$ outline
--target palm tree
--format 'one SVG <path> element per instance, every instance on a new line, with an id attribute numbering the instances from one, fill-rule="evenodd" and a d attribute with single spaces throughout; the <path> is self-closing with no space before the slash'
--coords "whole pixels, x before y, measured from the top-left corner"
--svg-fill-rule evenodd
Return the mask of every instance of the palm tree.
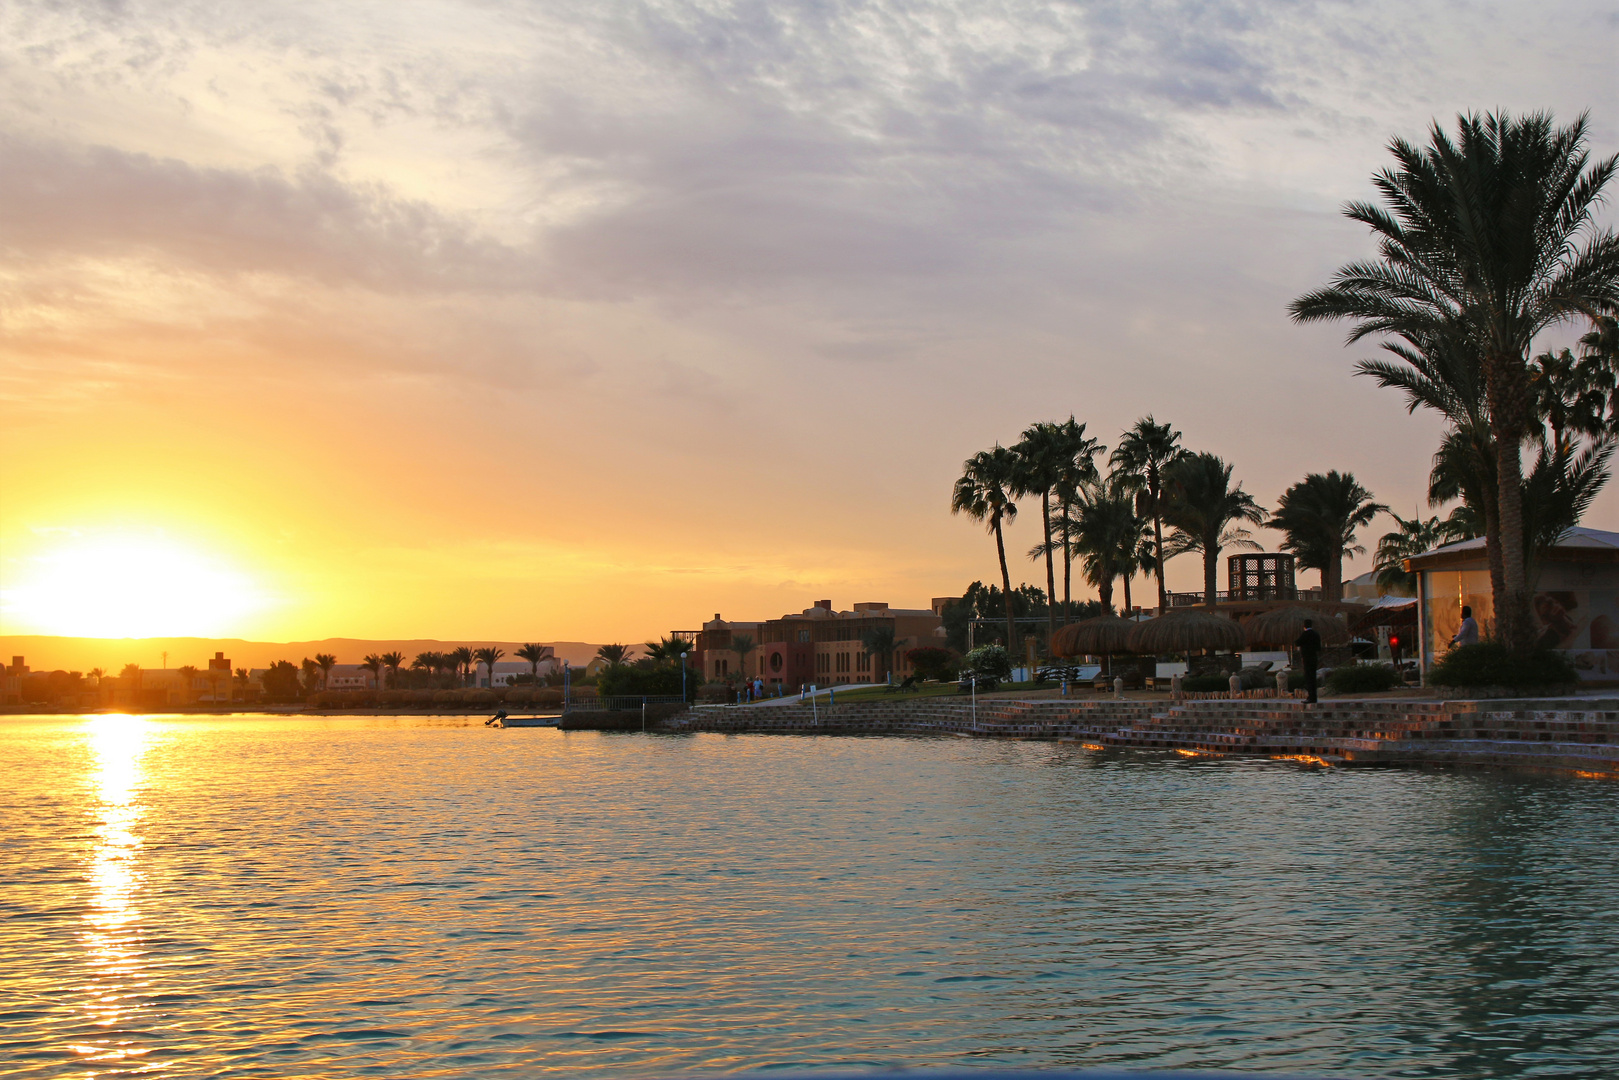
<path id="1" fill-rule="evenodd" d="M 474 655 L 469 646 L 461 646 L 447 653 L 447 658 L 454 666 L 455 671 L 464 685 L 470 678 L 471 669 L 474 662 Z"/>
<path id="2" fill-rule="evenodd" d="M 1145 510 L 1153 517 L 1154 565 L 1160 611 L 1167 610 L 1168 604 L 1164 570 L 1163 501 L 1163 471 L 1188 454 L 1180 445 L 1181 435 L 1168 424 L 1158 424 L 1149 413 L 1124 433 L 1109 462 L 1116 474 L 1131 478 L 1146 498 Z"/>
<path id="3" fill-rule="evenodd" d="M 730 648 L 739 655 L 739 670 L 743 678 L 747 679 L 747 656 L 757 647 L 751 634 L 745 633 L 733 633 L 731 637 Z"/>
<path id="4" fill-rule="evenodd" d="M 625 663 L 630 650 L 628 646 L 621 644 L 607 644 L 598 649 L 596 655 L 610 666 L 618 666 Z"/>
<path id="5" fill-rule="evenodd" d="M 527 643 L 515 651 L 515 655 L 519 658 L 531 662 L 531 677 L 534 683 L 538 684 L 538 664 L 546 657 L 547 647 L 537 643 Z"/>
<path id="6" fill-rule="evenodd" d="M 1484 378 L 1491 434 L 1496 448 L 1497 523 L 1486 544 L 1500 548 L 1504 589 L 1495 596 L 1496 631 L 1509 649 L 1519 653 L 1532 647 L 1536 637 L 1530 609 L 1521 449 L 1534 420 L 1528 353 L 1538 333 L 1567 319 L 1619 311 L 1619 237 L 1597 227 L 1594 212 L 1619 163 L 1619 155 L 1590 163 L 1585 115 L 1566 128 L 1555 127 L 1550 114 L 1538 113 L 1516 119 L 1504 114 L 1459 116 L 1457 140 L 1433 124 L 1429 146 L 1420 148 L 1398 138 L 1389 145 L 1398 165 L 1373 177 L 1383 204 L 1351 203 L 1344 213 L 1368 226 L 1379 240 L 1379 259 L 1342 266 L 1329 286 L 1299 298 L 1290 307 L 1295 320 L 1352 319 L 1351 342 L 1373 334 L 1434 335 L 1458 325 L 1467 346 L 1477 354 Z"/>
<path id="7" fill-rule="evenodd" d="M 327 681 L 331 668 L 336 665 L 336 658 L 334 654 L 324 653 L 317 653 L 314 659 L 321 671 L 321 684 L 323 691 L 326 687 Z"/>
<path id="8" fill-rule="evenodd" d="M 1324 474 L 1310 474 L 1284 492 L 1267 526 L 1285 533 L 1282 549 L 1295 553 L 1300 568 L 1320 570 L 1323 600 L 1337 602 L 1342 596 L 1342 563 L 1344 556 L 1365 553 L 1365 547 L 1356 543 L 1356 532 L 1389 508 L 1372 500 L 1372 493 L 1359 484 L 1351 474 L 1334 471 Z"/>
<path id="9" fill-rule="evenodd" d="M 444 661 L 441 653 L 425 651 L 416 655 L 410 665 L 413 670 L 419 670 L 430 675 L 439 670 L 443 665 Z"/>
<path id="10" fill-rule="evenodd" d="M 1554 455 L 1568 456 L 1573 452 L 1572 439 L 1576 435 L 1600 439 L 1607 429 L 1605 412 L 1615 388 L 1615 370 L 1604 360 L 1592 357 L 1576 359 L 1570 350 L 1564 349 L 1557 353 L 1547 352 L 1535 358 L 1529 366 L 1529 381 L 1536 415 L 1543 419 L 1547 428 L 1543 441 L 1548 442 Z"/>
<path id="11" fill-rule="evenodd" d="M 987 528 L 995 537 L 1003 585 L 1003 595 L 1010 596 L 1012 591 L 1004 546 L 1003 525 L 1015 519 L 1018 509 L 1010 492 L 1018 460 L 1013 452 L 997 445 L 992 450 L 980 452 L 964 462 L 962 474 L 955 483 L 952 495 L 951 513 L 964 513 L 973 520 L 987 523 Z M 1016 637 L 1012 605 L 1007 602 L 1005 612 L 1008 649 L 1015 647 Z"/>
<path id="12" fill-rule="evenodd" d="M 1450 525 L 1436 516 L 1431 517 L 1425 521 L 1418 517 L 1407 520 L 1390 511 L 1397 525 L 1396 530 L 1384 534 L 1379 541 L 1374 557 L 1377 584 L 1386 591 L 1416 594 L 1416 575 L 1403 569 L 1405 561 L 1455 539 Z"/>
<path id="13" fill-rule="evenodd" d="M 392 687 L 397 685 L 399 670 L 405 660 L 405 656 L 402 652 L 392 651 L 382 655 L 380 659 L 390 672 L 388 686 Z"/>
<path id="14" fill-rule="evenodd" d="M 505 655 L 504 650 L 494 646 L 486 646 L 473 651 L 473 656 L 476 661 L 485 665 L 488 677 L 488 685 L 491 690 L 494 686 L 493 671 L 494 665 Z"/>
<path id="15" fill-rule="evenodd" d="M 861 642 L 863 650 L 868 657 L 877 657 L 883 669 L 881 673 L 886 681 L 890 665 L 890 657 L 896 645 L 896 635 L 893 625 L 885 625 L 870 628 L 861 635 Z"/>
<path id="16" fill-rule="evenodd" d="M 1042 501 L 1043 544 L 1035 550 L 1044 555 L 1048 600 L 1056 597 L 1052 516 L 1053 499 L 1097 477 L 1093 458 L 1104 449 L 1095 439 L 1085 436 L 1085 426 L 1071 415 L 1065 423 L 1040 422 L 1026 429 L 1013 449 L 1016 459 L 1010 491 L 1015 496 L 1039 496 Z M 1047 641 L 1055 633 L 1055 603 L 1047 603 Z"/>
<path id="17" fill-rule="evenodd" d="M 1258 524 L 1264 521 L 1264 511 L 1239 485 L 1231 486 L 1232 467 L 1214 454 L 1205 452 L 1186 456 L 1164 471 L 1165 508 L 1162 517 L 1174 530 L 1166 545 L 1169 556 L 1195 551 L 1203 555 L 1205 604 L 1212 607 L 1217 602 L 1217 572 L 1219 555 L 1225 547 L 1258 548 L 1240 522 Z"/>
<path id="18" fill-rule="evenodd" d="M 381 673 L 384 663 L 381 656 L 373 653 L 365 656 L 361 667 L 371 672 L 374 680 L 380 687 Z M 306 671 L 312 670 L 315 665 L 311 662 L 306 660 Z"/>
<path id="19" fill-rule="evenodd" d="M 107 676 L 105 670 L 98 667 L 94 667 L 87 672 L 87 678 L 99 681 L 99 680 Z"/>
<path id="20" fill-rule="evenodd" d="M 1129 485 L 1116 476 L 1108 481 L 1086 485 L 1077 507 L 1075 546 L 1086 580 L 1096 587 L 1104 612 L 1113 612 L 1113 583 L 1115 578 L 1123 577 L 1128 591 L 1128 582 L 1140 565 L 1140 549 L 1146 537 L 1146 520 L 1138 515 Z"/>
<path id="21" fill-rule="evenodd" d="M 182 679 L 185 690 L 189 693 L 193 688 L 195 680 L 199 674 L 199 669 L 193 665 L 185 665 L 177 668 L 177 673 Z"/>

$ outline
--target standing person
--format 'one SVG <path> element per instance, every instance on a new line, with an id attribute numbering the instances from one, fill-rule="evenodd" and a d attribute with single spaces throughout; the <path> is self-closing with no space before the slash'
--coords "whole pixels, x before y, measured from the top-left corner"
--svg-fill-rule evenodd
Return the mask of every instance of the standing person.
<path id="1" fill-rule="evenodd" d="M 1304 629 L 1295 644 L 1300 651 L 1304 672 L 1308 703 L 1317 703 L 1317 676 L 1318 662 L 1322 641 L 1320 634 L 1313 627 L 1313 619 L 1304 619 Z"/>
<path id="2" fill-rule="evenodd" d="M 1479 628 L 1473 617 L 1471 607 L 1464 605 L 1461 610 L 1462 618 L 1459 628 L 1449 644 L 1453 647 L 1477 644 L 1479 640 Z"/>

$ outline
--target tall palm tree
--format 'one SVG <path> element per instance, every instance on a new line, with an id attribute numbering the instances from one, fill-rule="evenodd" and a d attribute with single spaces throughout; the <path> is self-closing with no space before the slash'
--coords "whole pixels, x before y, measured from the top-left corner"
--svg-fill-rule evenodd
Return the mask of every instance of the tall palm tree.
<path id="1" fill-rule="evenodd" d="M 1003 595 L 1010 596 L 1012 591 L 1005 551 L 1003 526 L 1016 518 L 1017 506 L 1011 492 L 1018 459 L 1010 450 L 997 445 L 992 450 L 980 452 L 964 462 L 962 474 L 954 484 L 951 508 L 953 513 L 964 513 L 973 520 L 983 522 L 995 538 L 1002 580 Z M 1016 648 L 1015 624 L 1012 606 L 1008 601 L 1005 612 L 1008 649 Z"/>
<path id="2" fill-rule="evenodd" d="M 1341 474 L 1334 470 L 1324 474 L 1307 474 L 1304 480 L 1288 488 L 1281 497 L 1277 509 L 1266 525 L 1285 533 L 1282 549 L 1295 553 L 1300 568 L 1320 570 L 1323 600 L 1337 602 L 1342 598 L 1342 563 L 1344 556 L 1365 553 L 1365 547 L 1356 543 L 1356 532 L 1389 508 L 1372 500 L 1372 494 L 1349 473 Z"/>
<path id="3" fill-rule="evenodd" d="M 463 686 L 469 681 L 471 669 L 474 662 L 474 654 L 469 646 L 461 646 L 447 653 L 447 659 L 454 665 L 453 669 L 457 674 Z"/>
<path id="4" fill-rule="evenodd" d="M 746 633 L 732 633 L 729 647 L 739 655 L 739 673 L 745 680 L 747 676 L 747 658 L 756 647 L 753 635 Z"/>
<path id="5" fill-rule="evenodd" d="M 1226 547 L 1258 549 L 1247 530 L 1240 523 L 1263 523 L 1264 511 L 1239 485 L 1231 485 L 1233 467 L 1212 453 L 1189 454 L 1164 471 L 1165 502 L 1164 519 L 1174 530 L 1165 546 L 1169 556 L 1196 551 L 1203 555 L 1205 604 L 1211 607 L 1217 603 L 1217 572 L 1220 553 Z"/>
<path id="6" fill-rule="evenodd" d="M 494 686 L 493 673 L 493 667 L 505 654 L 503 649 L 493 646 L 486 646 L 473 651 L 473 656 L 477 662 L 485 665 L 488 678 L 488 685 L 492 690 Z"/>
<path id="7" fill-rule="evenodd" d="M 1074 552 L 1068 537 L 1074 526 L 1073 517 L 1081 488 L 1099 479 L 1095 457 L 1106 450 L 1098 440 L 1085 434 L 1086 425 L 1077 423 L 1072 415 L 1067 421 L 1057 426 L 1057 435 L 1063 451 L 1053 492 L 1057 513 L 1052 525 L 1055 541 L 1061 544 L 1064 566 L 1063 623 L 1070 622 L 1072 563 Z M 1048 593 L 1049 607 L 1055 607 L 1055 595 Z M 1048 541 L 1048 553 L 1052 542 Z"/>
<path id="8" fill-rule="evenodd" d="M 596 655 L 610 666 L 617 666 L 625 663 L 629 653 L 629 647 L 623 644 L 609 644 L 598 648 Z"/>
<path id="9" fill-rule="evenodd" d="M 321 671 L 321 686 L 324 691 L 326 687 L 330 669 L 336 665 L 337 660 L 334 654 L 326 653 L 317 653 L 314 660 Z"/>
<path id="10" fill-rule="evenodd" d="M 521 659 L 526 660 L 531 663 L 531 677 L 534 683 L 538 684 L 538 665 L 546 656 L 547 647 L 537 643 L 526 643 L 515 651 L 515 655 Z"/>
<path id="11" fill-rule="evenodd" d="M 1131 479 L 1146 496 L 1146 507 L 1140 507 L 1152 516 L 1155 563 L 1154 567 L 1160 611 L 1167 610 L 1168 604 L 1164 570 L 1163 497 L 1163 471 L 1188 454 L 1180 444 L 1181 435 L 1168 424 L 1158 424 L 1151 414 L 1137 421 L 1133 427 L 1124 432 L 1110 459 L 1110 465 L 1117 474 Z"/>
<path id="12" fill-rule="evenodd" d="M 1012 480 L 1012 494 L 1017 497 L 1038 496 L 1041 501 L 1044 544 L 1037 551 L 1043 552 L 1048 599 L 1055 597 L 1055 580 L 1051 521 L 1052 497 L 1060 479 L 1063 455 L 1062 441 L 1055 423 L 1041 422 L 1027 428 L 1012 449 L 1017 458 Z M 1047 605 L 1048 641 L 1055 630 L 1055 606 Z"/>
<path id="13" fill-rule="evenodd" d="M 1594 212 L 1619 163 L 1619 155 L 1592 163 L 1587 150 L 1587 116 L 1559 129 L 1545 112 L 1517 118 L 1502 114 L 1460 116 L 1455 140 L 1434 123 L 1426 148 L 1396 138 L 1389 146 L 1397 164 L 1373 177 L 1382 204 L 1351 203 L 1345 215 L 1368 226 L 1379 241 L 1379 259 L 1342 266 L 1328 286 L 1295 300 L 1290 310 L 1296 320 L 1350 319 L 1352 341 L 1374 334 L 1426 335 L 1459 325 L 1483 372 L 1491 433 L 1496 445 L 1498 522 L 1487 543 L 1502 550 L 1503 590 L 1495 595 L 1497 633 L 1508 648 L 1522 653 L 1532 647 L 1536 637 L 1530 609 L 1521 449 L 1534 420 L 1528 353 L 1538 333 L 1561 321 L 1619 311 L 1619 237 L 1597 226 Z"/>
<path id="14" fill-rule="evenodd" d="M 413 670 L 419 670 L 430 675 L 441 669 L 443 665 L 443 657 L 441 653 L 430 651 L 424 651 L 416 655 L 410 665 Z"/>
<path id="15" fill-rule="evenodd" d="M 1086 486 L 1077 508 L 1076 553 L 1080 554 L 1081 568 L 1087 581 L 1096 587 L 1104 611 L 1112 613 L 1114 579 L 1122 577 L 1128 582 L 1139 566 L 1139 552 L 1146 535 L 1146 520 L 1136 513 L 1135 501 L 1128 485 L 1118 478 L 1108 482 L 1097 482 Z"/>
<path id="16" fill-rule="evenodd" d="M 1614 369 L 1599 358 L 1576 358 L 1568 348 L 1556 353 L 1548 351 L 1536 357 L 1529 366 L 1529 381 L 1536 415 L 1543 419 L 1547 429 L 1544 440 L 1549 443 L 1553 455 L 1567 457 L 1573 453 L 1574 436 L 1600 437 L 1607 431 L 1606 412 L 1616 384 Z"/>
<path id="17" fill-rule="evenodd" d="M 381 676 L 381 671 L 384 665 L 380 655 L 373 653 L 365 656 L 363 662 L 359 666 L 371 672 L 373 678 L 380 686 Z M 316 665 L 306 660 L 306 672 L 312 670 Z"/>
<path id="18" fill-rule="evenodd" d="M 380 659 L 389 671 L 388 687 L 392 687 L 397 685 L 400 667 L 406 659 L 404 653 L 397 651 L 392 651 L 382 655 Z"/>

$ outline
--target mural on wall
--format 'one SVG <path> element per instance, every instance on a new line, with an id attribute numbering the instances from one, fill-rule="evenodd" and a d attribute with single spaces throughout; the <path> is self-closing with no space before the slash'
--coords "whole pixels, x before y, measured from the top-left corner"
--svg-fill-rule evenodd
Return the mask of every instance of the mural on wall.
<path id="1" fill-rule="evenodd" d="M 1619 676 L 1619 589 L 1553 589 L 1535 593 L 1533 601 L 1533 613 L 1540 632 L 1538 644 L 1544 647 L 1567 651 L 1583 678 Z"/>

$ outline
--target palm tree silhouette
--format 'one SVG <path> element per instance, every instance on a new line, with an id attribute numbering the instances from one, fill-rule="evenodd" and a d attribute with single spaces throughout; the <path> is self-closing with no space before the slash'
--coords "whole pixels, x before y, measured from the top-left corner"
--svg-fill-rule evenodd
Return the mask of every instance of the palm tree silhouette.
<path id="1" fill-rule="evenodd" d="M 875 657 L 879 660 L 882 669 L 880 673 L 885 682 L 891 665 L 890 658 L 896 644 L 896 633 L 892 624 L 870 628 L 861 635 L 861 643 L 864 651 L 868 657 Z"/>
<path id="2" fill-rule="evenodd" d="M 745 680 L 748 676 L 747 669 L 747 657 L 756 647 L 753 635 L 746 633 L 733 633 L 731 637 L 730 648 L 738 653 L 740 674 Z"/>
<path id="3" fill-rule="evenodd" d="M 546 657 L 546 647 L 536 643 L 527 643 L 515 651 L 516 656 L 531 663 L 531 677 L 534 683 L 538 684 L 538 663 Z"/>
<path id="4" fill-rule="evenodd" d="M 373 653 L 365 656 L 363 661 L 359 666 L 371 672 L 374 681 L 380 688 L 381 672 L 384 662 L 381 656 Z"/>
<path id="5" fill-rule="evenodd" d="M 476 661 L 485 665 L 488 677 L 488 685 L 491 689 L 494 687 L 493 670 L 494 665 L 501 657 L 505 655 L 504 650 L 493 646 L 478 648 L 472 653 Z"/>
<path id="6" fill-rule="evenodd" d="M 1018 510 L 1011 492 L 1017 461 L 1014 452 L 996 445 L 992 450 L 980 452 L 964 462 L 963 471 L 953 488 L 951 509 L 953 513 L 964 513 L 971 519 L 985 523 L 995 538 L 1003 585 L 1008 649 L 1015 647 L 1015 629 L 1009 572 L 1005 553 L 1003 525 L 1015 519 Z"/>
<path id="7" fill-rule="evenodd" d="M 1239 485 L 1231 486 L 1232 467 L 1211 452 L 1187 455 L 1164 473 L 1166 500 L 1164 519 L 1175 529 L 1166 545 L 1170 556 L 1196 551 L 1203 555 L 1205 604 L 1213 608 L 1217 601 L 1217 569 L 1219 556 L 1224 547 L 1259 548 L 1239 522 L 1258 524 L 1264 521 L 1264 511 Z"/>
<path id="8" fill-rule="evenodd" d="M 630 651 L 628 646 L 621 644 L 610 644 L 600 647 L 597 651 L 597 657 L 603 660 L 610 666 L 616 667 L 625 663 Z"/>
<path id="9" fill-rule="evenodd" d="M 389 687 L 396 686 L 398 679 L 399 670 L 405 659 L 403 652 L 392 651 L 382 655 L 380 658 L 383 664 L 389 669 L 390 675 L 388 682 Z"/>
<path id="10" fill-rule="evenodd" d="M 1075 552 L 1080 555 L 1082 570 L 1086 579 L 1097 588 L 1104 612 L 1113 612 L 1113 580 L 1123 577 L 1127 593 L 1129 579 L 1139 567 L 1140 550 L 1146 535 L 1146 521 L 1137 514 L 1130 486 L 1120 478 L 1112 478 L 1108 481 L 1088 484 L 1082 491 L 1076 508 L 1075 529 Z"/>
<path id="11" fill-rule="evenodd" d="M 1056 607 L 1055 598 L 1054 545 L 1052 539 L 1052 508 L 1054 495 L 1095 478 L 1094 456 L 1103 450 L 1096 440 L 1085 435 L 1085 427 L 1071 416 L 1065 424 L 1047 422 L 1035 424 L 1025 430 L 1020 440 L 1013 448 L 1016 462 L 1010 490 L 1014 496 L 1039 496 L 1042 502 L 1043 544 L 1034 550 L 1044 556 L 1047 584 L 1047 642 L 1055 632 Z"/>
<path id="12" fill-rule="evenodd" d="M 1389 508 L 1372 500 L 1372 494 L 1348 473 L 1341 474 L 1334 470 L 1324 474 L 1310 474 L 1284 492 L 1274 513 L 1266 524 L 1284 533 L 1283 549 L 1294 553 L 1301 568 L 1320 570 L 1323 600 L 1337 602 L 1342 598 L 1342 562 L 1345 555 L 1365 553 L 1365 547 L 1356 543 L 1356 532 Z"/>
<path id="13" fill-rule="evenodd" d="M 1435 337 L 1454 328 L 1479 361 L 1486 390 L 1489 429 L 1495 443 L 1498 519 L 1486 545 L 1501 550 L 1503 589 L 1494 595 L 1496 634 L 1515 653 L 1531 648 L 1536 638 L 1530 606 L 1521 447 L 1534 421 L 1529 351 L 1540 332 L 1564 320 L 1619 310 L 1619 236 L 1598 227 L 1595 212 L 1619 164 L 1619 155 L 1591 163 L 1587 148 L 1588 120 L 1583 114 L 1569 127 L 1555 127 L 1550 113 L 1537 113 L 1518 118 L 1500 114 L 1459 116 L 1454 140 L 1435 122 L 1425 148 L 1397 138 L 1388 146 L 1397 164 L 1373 177 L 1381 203 L 1357 202 L 1345 206 L 1345 215 L 1368 226 L 1379 242 L 1379 258 L 1340 267 L 1329 285 L 1295 300 L 1290 311 L 1297 321 L 1352 320 L 1351 342 L 1376 334 L 1400 335 L 1409 340 Z"/>
<path id="14" fill-rule="evenodd" d="M 1180 445 L 1181 435 L 1168 424 L 1158 424 L 1150 414 L 1139 420 L 1123 434 L 1109 461 L 1116 474 L 1126 479 L 1146 496 L 1146 507 L 1137 507 L 1151 514 L 1153 526 L 1154 564 L 1160 612 L 1168 609 L 1164 570 L 1163 499 L 1163 471 L 1188 454 Z"/>
<path id="15" fill-rule="evenodd" d="M 474 662 L 474 654 L 468 646 L 461 646 L 449 652 L 446 657 L 453 665 L 463 685 L 469 680 L 472 666 Z"/>
<path id="16" fill-rule="evenodd" d="M 331 669 L 336 663 L 336 658 L 334 654 L 324 653 L 317 653 L 314 659 L 322 672 L 321 679 L 322 690 L 326 688 L 328 676 Z"/>

